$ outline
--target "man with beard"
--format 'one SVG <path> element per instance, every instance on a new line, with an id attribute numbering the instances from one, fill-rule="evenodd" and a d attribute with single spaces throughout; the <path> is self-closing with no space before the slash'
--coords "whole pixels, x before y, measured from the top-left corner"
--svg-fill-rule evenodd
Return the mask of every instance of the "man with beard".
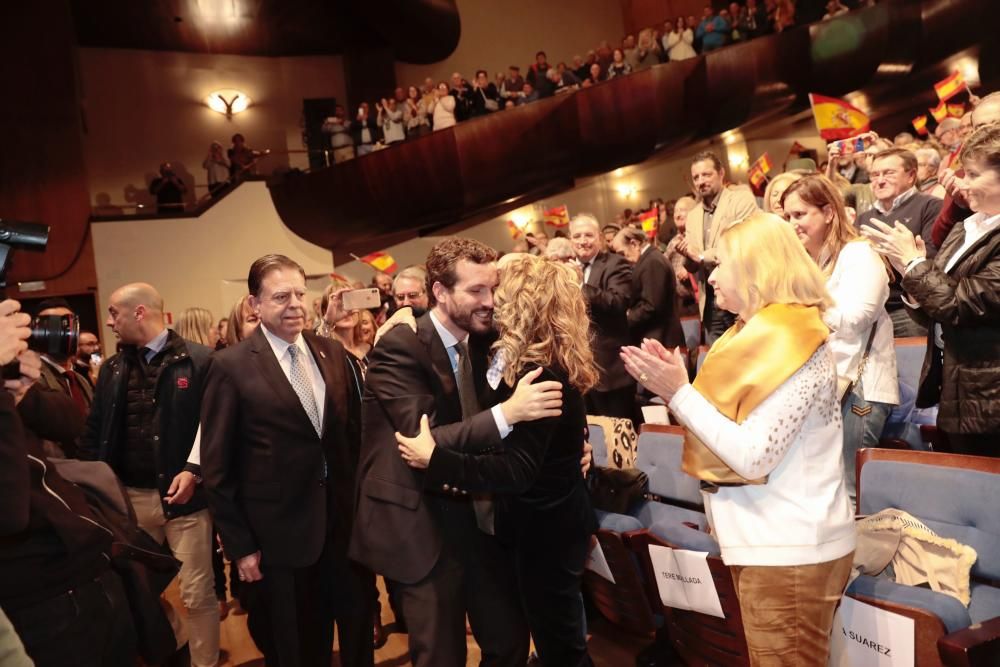
<path id="1" fill-rule="evenodd" d="M 557 381 L 531 385 L 538 372 L 524 377 L 509 400 L 485 410 L 479 406 L 488 405 L 487 354 L 493 335 L 493 292 L 498 283 L 495 250 L 477 241 L 451 237 L 433 246 L 426 263 L 431 310 L 416 321 L 416 331 L 402 325 L 387 332 L 370 354 L 363 405 L 363 429 L 357 493 L 357 509 L 349 556 L 396 583 L 394 589 L 408 626 L 410 658 L 416 667 L 463 667 L 466 663 L 465 616 L 482 651 L 482 666 L 524 667 L 528 655 L 528 630 L 516 594 L 511 557 L 493 536 L 492 507 L 489 497 L 473 497 L 448 486 L 425 488 L 423 472 L 410 468 L 399 454 L 395 432 L 416 436 L 422 415 L 428 414 L 437 445 L 474 452 L 499 448 L 515 423 L 559 415 L 562 389 Z"/>
<path id="2" fill-rule="evenodd" d="M 685 236 L 676 249 L 687 257 L 686 267 L 698 280 L 698 293 L 705 343 L 710 345 L 733 324 L 736 316 L 716 307 L 714 290 L 708 282 L 708 278 L 716 266 L 716 244 L 722 232 L 741 221 L 757 210 L 756 201 L 751 190 L 745 185 L 726 185 L 725 180 L 726 175 L 719 157 L 711 151 L 704 151 L 695 155 L 691 164 L 691 178 L 695 193 L 700 200 L 687 215 Z"/>

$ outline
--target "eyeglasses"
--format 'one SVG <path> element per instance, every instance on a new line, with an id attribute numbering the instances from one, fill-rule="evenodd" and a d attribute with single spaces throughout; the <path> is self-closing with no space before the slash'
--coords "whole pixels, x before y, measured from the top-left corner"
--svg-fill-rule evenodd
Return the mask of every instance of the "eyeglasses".
<path id="1" fill-rule="evenodd" d="M 423 291 L 418 292 L 400 293 L 395 294 L 394 297 L 396 300 L 401 302 L 408 301 L 413 301 L 418 299 L 424 295 Z"/>

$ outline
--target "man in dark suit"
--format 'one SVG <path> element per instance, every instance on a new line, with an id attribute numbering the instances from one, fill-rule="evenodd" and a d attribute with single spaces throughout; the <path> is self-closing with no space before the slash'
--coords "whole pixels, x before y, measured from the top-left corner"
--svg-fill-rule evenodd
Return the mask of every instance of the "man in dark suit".
<path id="1" fill-rule="evenodd" d="M 621 347 L 630 344 L 627 312 L 631 299 L 631 267 L 622 256 L 605 251 L 600 223 L 591 214 L 580 214 L 570 222 L 570 238 L 583 272 L 583 294 L 589 305 L 595 360 L 601 370 L 599 384 L 586 397 L 588 414 L 635 419 L 635 399 L 636 383 L 625 370 L 620 354 Z"/>
<path id="2" fill-rule="evenodd" d="M 561 402 L 559 383 L 519 384 L 510 400 L 482 411 L 479 405 L 488 405 L 487 354 L 492 337 L 493 291 L 497 284 L 496 251 L 479 242 L 451 237 L 432 248 L 427 264 L 431 311 L 418 319 L 416 332 L 402 325 L 387 332 L 370 354 L 363 409 L 363 434 L 358 476 L 357 512 L 349 555 L 393 582 L 408 627 L 410 656 L 415 667 L 464 667 L 466 658 L 465 615 L 482 650 L 482 665 L 523 667 L 527 659 L 528 631 L 515 590 L 511 557 L 492 535 L 492 518 L 488 498 L 471 497 L 448 486 L 425 488 L 423 472 L 409 468 L 400 456 L 394 433 L 418 434 L 421 415 L 428 414 L 437 445 L 470 452 L 499 448 L 515 423 L 558 415 Z"/>
<path id="3" fill-rule="evenodd" d="M 624 257 L 632 265 L 631 290 L 631 303 L 626 315 L 633 345 L 640 345 L 644 338 L 655 339 L 668 348 L 685 345 L 683 331 L 678 315 L 678 306 L 675 274 L 671 265 L 662 252 L 651 245 L 644 231 L 632 227 L 627 227 L 616 234 L 612 244 L 613 250 Z"/>
<path id="4" fill-rule="evenodd" d="M 249 304 L 260 319 L 261 327 L 242 343 L 216 354 L 208 369 L 202 415 L 202 470 L 211 508 L 223 545 L 238 571 L 251 634 L 269 665 L 304 667 L 330 664 L 334 619 L 339 627 L 341 665 L 373 665 L 371 582 L 347 560 L 346 549 L 353 515 L 354 471 L 349 450 L 357 443 L 360 411 L 357 399 L 348 389 L 345 352 L 340 343 L 305 332 L 305 275 L 301 266 L 282 255 L 267 255 L 254 262 L 248 275 Z M 341 294 L 333 295 L 334 308 L 339 308 Z"/>

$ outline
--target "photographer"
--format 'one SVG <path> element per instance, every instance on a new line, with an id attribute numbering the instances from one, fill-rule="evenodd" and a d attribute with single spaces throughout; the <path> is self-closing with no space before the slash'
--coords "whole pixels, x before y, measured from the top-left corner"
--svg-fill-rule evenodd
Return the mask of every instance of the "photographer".
<path id="1" fill-rule="evenodd" d="M 156 197 L 158 214 L 175 214 L 182 213 L 184 207 L 183 200 L 187 190 L 186 186 L 174 171 L 170 162 L 163 162 L 159 168 L 160 176 L 152 180 L 149 187 L 149 192 Z"/>
<path id="2" fill-rule="evenodd" d="M 31 430 L 60 410 L 72 412 L 72 400 L 57 393 L 32 387 L 40 375 L 41 360 L 27 349 L 30 319 L 13 299 L 0 302 L 0 365 L 19 360 L 19 378 L 5 381 L 4 391 L 0 393 L 0 529 L 0 603 L 23 642 L 27 653 L 39 667 L 69 665 L 94 666 L 135 664 L 135 642 L 133 626 L 120 580 L 109 568 L 112 535 L 97 523 L 81 491 L 63 479 L 45 459 L 39 437 Z"/>

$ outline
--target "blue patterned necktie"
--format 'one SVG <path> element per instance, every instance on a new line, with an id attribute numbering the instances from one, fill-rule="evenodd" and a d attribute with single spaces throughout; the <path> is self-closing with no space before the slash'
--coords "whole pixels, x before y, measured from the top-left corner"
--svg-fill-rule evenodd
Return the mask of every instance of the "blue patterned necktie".
<path id="1" fill-rule="evenodd" d="M 294 344 L 287 347 L 290 357 L 289 380 L 311 422 L 318 436 L 322 435 L 322 431 L 317 404 L 310 380 L 300 356 L 301 350 Z"/>

